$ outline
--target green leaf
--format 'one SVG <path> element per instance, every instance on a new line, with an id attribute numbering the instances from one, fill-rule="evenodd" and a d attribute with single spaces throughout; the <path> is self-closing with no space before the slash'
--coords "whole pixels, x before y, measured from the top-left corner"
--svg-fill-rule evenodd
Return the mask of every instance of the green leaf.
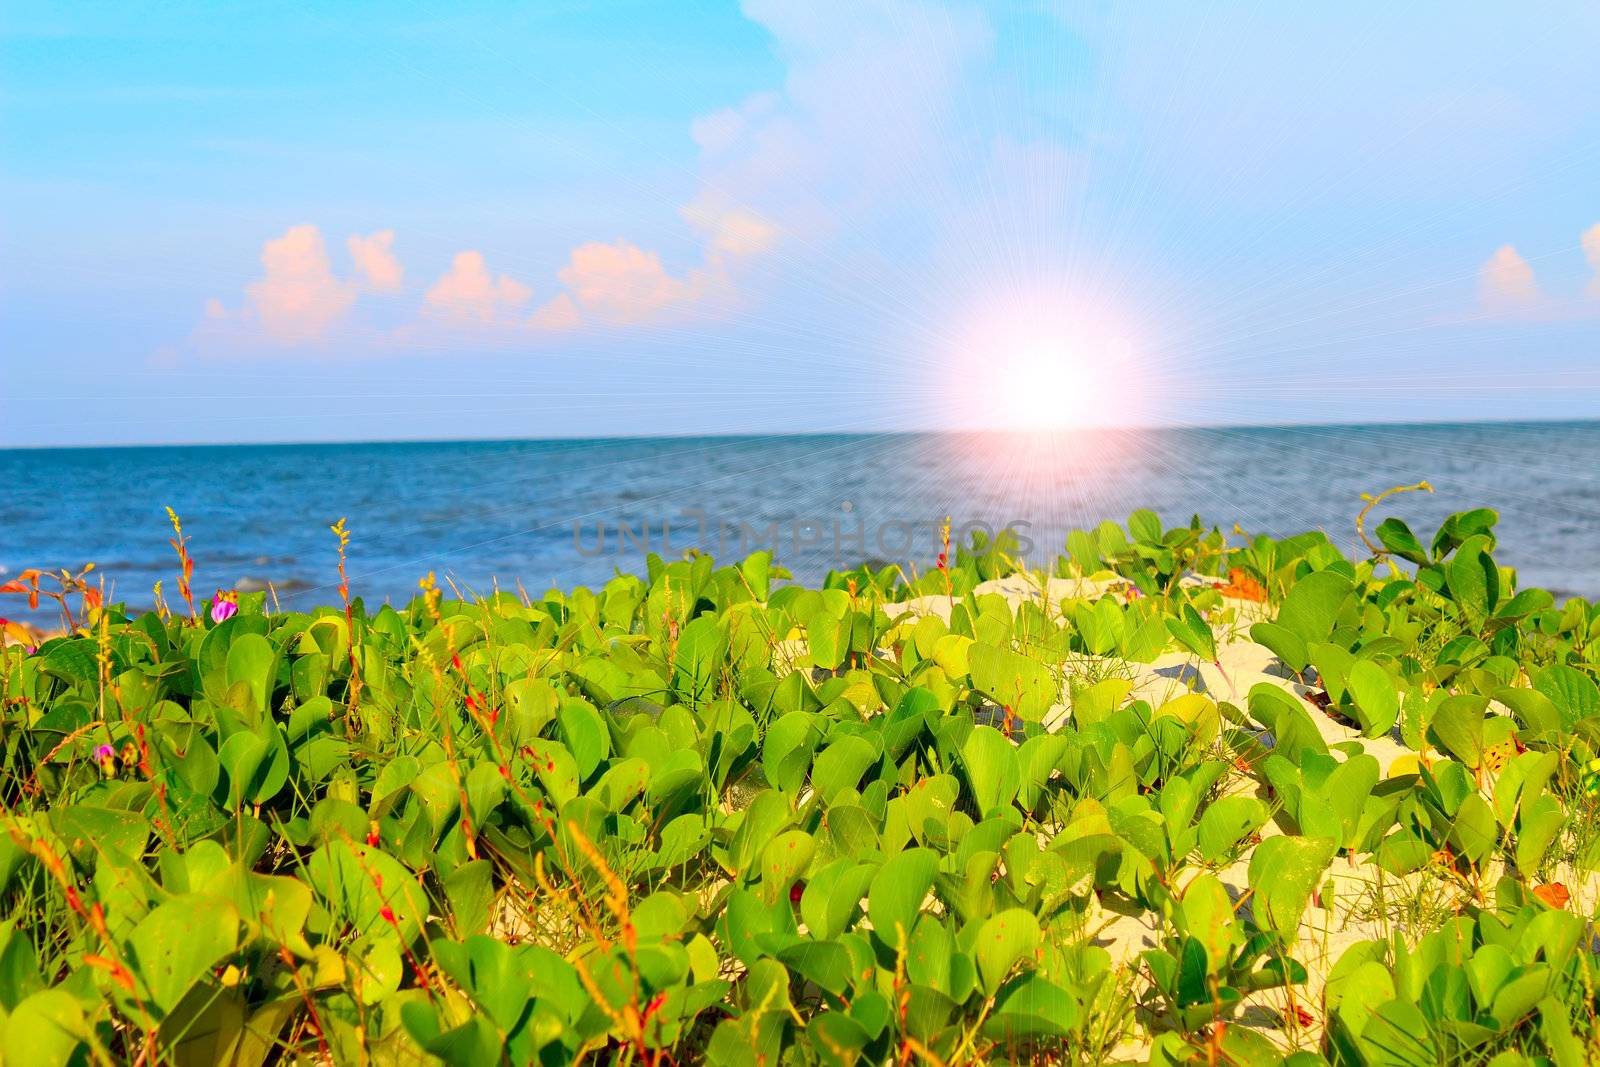
<path id="1" fill-rule="evenodd" d="M 1515 860 L 1518 868 L 1523 871 L 1537 870 L 1566 821 L 1566 815 L 1557 799 L 1545 793 L 1529 804 L 1520 813 L 1516 839 Z"/>
<path id="2" fill-rule="evenodd" d="M 1349 674 L 1358 657 L 1342 646 L 1327 642 L 1318 642 L 1308 646 L 1310 662 L 1315 667 L 1319 681 L 1333 703 L 1338 704 L 1343 701 L 1348 687 Z"/>
<path id="3" fill-rule="evenodd" d="M 1060 699 L 1061 687 L 1054 673 L 1042 663 L 1009 649 L 976 642 L 968 651 L 973 688 L 982 692 L 996 703 L 1011 708 L 1014 714 L 1028 722 L 1039 722 Z"/>
<path id="4" fill-rule="evenodd" d="M 831 803 L 844 791 L 854 789 L 866 771 L 879 757 L 872 744 L 863 738 L 855 735 L 846 735 L 831 744 L 818 754 L 812 766 L 811 779 L 814 791 L 826 803 Z"/>
<path id="5" fill-rule="evenodd" d="M 787 897 L 791 886 L 809 867 L 815 852 L 815 842 L 811 835 L 802 830 L 794 829 L 780 834 L 769 842 L 763 851 L 760 867 L 761 871 L 763 900 L 770 906 Z"/>
<path id="6" fill-rule="evenodd" d="M 1499 572 L 1487 549 L 1491 543 L 1488 537 L 1478 535 L 1469 539 L 1458 548 L 1446 567 L 1450 595 L 1457 605 L 1467 612 L 1470 618 L 1481 624 L 1493 610 L 1498 601 L 1499 591 Z"/>
<path id="7" fill-rule="evenodd" d="M 1530 735 L 1551 734 L 1563 728 L 1563 718 L 1554 701 L 1537 689 L 1504 686 L 1495 690 L 1493 697 L 1508 708 L 1519 723 Z"/>
<path id="8" fill-rule="evenodd" d="M 407 941 L 415 937 L 429 911 L 427 897 L 413 874 L 395 858 L 378 849 L 342 841 L 331 841 L 313 853 L 306 862 L 304 879 L 336 919 L 367 938 L 398 938 Z M 384 908 L 395 917 L 392 924 L 385 915 Z"/>
<path id="9" fill-rule="evenodd" d="M 1340 609 L 1354 588 L 1351 581 L 1340 573 L 1325 570 L 1314 572 L 1302 578 L 1291 587 L 1276 622 L 1307 643 L 1325 640 L 1331 632 Z"/>
<path id="10" fill-rule="evenodd" d="M 872 1038 L 864 1026 L 849 1015 L 836 1011 L 816 1014 L 805 1029 L 819 1060 L 828 1067 L 852 1067 L 859 1062 L 860 1053 Z"/>
<path id="11" fill-rule="evenodd" d="M 1566 664 L 1555 664 L 1539 672 L 1534 680 L 1534 688 L 1548 698 L 1560 713 L 1563 725 L 1569 729 L 1578 722 L 1600 713 L 1600 688 L 1592 677 Z"/>
<path id="12" fill-rule="evenodd" d="M 755 877 L 759 872 L 755 870 L 762 851 L 774 836 L 790 825 L 794 817 L 788 797 L 773 790 L 761 790 L 751 801 L 728 846 L 726 863 L 740 873 Z"/>
<path id="13" fill-rule="evenodd" d="M 1242 795 L 1230 795 L 1218 799 L 1205 809 L 1200 818 L 1197 840 L 1200 857 L 1207 863 L 1219 863 L 1228 857 L 1238 844 L 1265 824 L 1270 814 L 1265 804 L 1257 797 Z"/>
<path id="14" fill-rule="evenodd" d="M 1206 963 L 1202 974 L 1209 976 L 1220 976 L 1245 938 L 1243 925 L 1237 921 L 1232 902 L 1225 887 L 1216 876 L 1203 874 L 1197 877 L 1184 888 L 1180 906 L 1182 929 L 1188 939 L 1204 948 Z M 1203 984 L 1199 996 L 1204 997 Z"/>
<path id="15" fill-rule="evenodd" d="M 739 565 L 739 569 L 757 602 L 765 602 L 770 594 L 770 581 L 772 554 L 768 551 L 763 550 L 751 554 Z"/>
<path id="16" fill-rule="evenodd" d="M 456 814 L 460 808 L 461 786 L 455 766 L 448 762 L 442 761 L 429 767 L 411 781 L 410 787 L 428 821 L 434 840 L 444 829 L 447 824 Z"/>
<path id="17" fill-rule="evenodd" d="M 1547 590 L 1532 588 L 1517 593 L 1497 606 L 1494 612 L 1495 619 L 1517 619 L 1553 606 L 1554 600 Z"/>
<path id="18" fill-rule="evenodd" d="M 1038 922 L 1033 913 L 1021 908 L 1010 908 L 988 918 L 980 928 L 974 948 L 981 986 L 987 994 L 994 995 L 1018 962 L 1031 956 L 1041 943 L 1041 934 Z"/>
<path id="19" fill-rule="evenodd" d="M 142 919 L 129 938 L 133 968 L 148 995 L 150 1004 L 163 1016 L 175 1009 L 192 987 L 206 977 L 212 967 L 238 949 L 240 915 L 232 902 L 196 894 L 177 897 L 157 907 Z"/>
<path id="20" fill-rule="evenodd" d="M 1165 621 L 1166 627 L 1172 635 L 1183 647 L 1206 661 L 1213 661 L 1217 659 L 1214 637 L 1209 626 L 1191 604 L 1184 603 L 1182 618 L 1168 617 Z"/>
<path id="21" fill-rule="evenodd" d="M 778 959 L 798 975 L 837 996 L 843 995 L 851 984 L 851 962 L 848 952 L 837 941 L 824 941 L 804 940 L 786 947 L 777 953 Z"/>
<path id="22" fill-rule="evenodd" d="M 1246 700 L 1250 715 L 1273 734 L 1274 750 L 1298 764 L 1306 753 L 1325 754 L 1327 746 L 1305 709 L 1302 701 L 1270 682 L 1260 682 L 1252 687 Z"/>
<path id="23" fill-rule="evenodd" d="M 912 848 L 894 855 L 884 862 L 872 879 L 868 896 L 868 916 L 878 937 L 893 948 L 905 945 L 938 870 L 938 854 L 928 848 Z"/>
<path id="24" fill-rule="evenodd" d="M 487 935 L 472 935 L 460 943 L 436 939 L 429 944 L 435 958 L 448 976 L 471 996 L 473 1000 L 502 1031 L 509 1032 L 515 1029 L 533 993 L 533 984 L 525 964 L 519 965 L 518 950 Z"/>
<path id="25" fill-rule="evenodd" d="M 75 804 L 51 811 L 48 820 L 51 827 L 67 844 L 74 858 L 91 868 L 108 849 L 117 854 L 113 857 L 118 863 L 138 860 L 144 854 L 151 830 L 150 822 L 136 812 L 85 804 Z"/>
<path id="26" fill-rule="evenodd" d="M 1306 641 L 1287 627 L 1272 622 L 1261 622 L 1253 625 L 1250 630 L 1251 639 L 1271 651 L 1291 670 L 1298 674 L 1303 673 L 1309 662 L 1309 654 Z"/>
<path id="27" fill-rule="evenodd" d="M 1022 975 L 1005 987 L 996 998 L 995 1009 L 984 1028 L 985 1035 L 1002 1043 L 1042 1036 L 1064 1038 L 1081 1025 L 1083 1012 L 1079 999 L 1070 991 L 1045 979 L 1034 971 Z"/>
<path id="28" fill-rule="evenodd" d="M 1397 518 L 1391 517 L 1383 520 L 1376 529 L 1376 534 L 1381 544 L 1392 553 L 1419 565 L 1426 565 L 1429 561 L 1427 550 L 1405 522 Z"/>
<path id="29" fill-rule="evenodd" d="M 670 805 L 675 799 L 698 791 L 700 783 L 705 780 L 705 769 L 699 753 L 693 749 L 676 749 L 652 770 L 645 797 L 651 806 L 658 809 L 665 805 Z"/>
<path id="30" fill-rule="evenodd" d="M 1321 878 L 1337 849 L 1337 843 L 1332 838 L 1275 836 L 1263 840 L 1256 848 L 1249 863 L 1248 881 L 1253 893 L 1254 912 L 1262 929 L 1273 932 L 1285 943 L 1294 943 L 1300 920 L 1312 891 Z"/>
<path id="31" fill-rule="evenodd" d="M 970 671 L 969 653 L 975 642 L 969 637 L 959 634 L 945 633 L 934 642 L 931 657 L 950 679 L 956 679 L 966 677 Z"/>
<path id="32" fill-rule="evenodd" d="M 244 682 L 250 697 L 250 706 L 247 710 L 259 715 L 269 710 L 269 705 L 275 682 L 278 656 L 278 651 L 265 637 L 246 632 L 235 637 L 229 646 L 226 659 L 225 675 L 229 686 Z"/>
<path id="33" fill-rule="evenodd" d="M 276 725 L 269 720 L 263 720 L 254 727 L 237 730 L 224 742 L 218 754 L 218 761 L 228 773 L 229 784 L 228 801 L 230 810 L 238 810 L 242 805 L 263 803 L 275 795 L 287 782 L 290 769 L 290 757 Z"/>
<path id="34" fill-rule="evenodd" d="M 979 809 L 980 816 L 986 818 L 1001 809 L 1011 805 L 1021 784 L 1021 770 L 1016 747 L 998 730 L 985 724 L 973 728 L 962 748 L 963 763 Z"/>
<path id="35" fill-rule="evenodd" d="M 1485 715 L 1488 698 L 1474 694 L 1458 694 L 1446 698 L 1435 711 L 1429 726 L 1434 739 L 1442 749 L 1470 768 L 1476 768 L 1481 765 L 1484 747 Z"/>
<path id="36" fill-rule="evenodd" d="M 53 642 L 40 663 L 39 670 L 70 684 L 93 686 L 98 678 L 95 642 L 89 638 Z"/>
<path id="37" fill-rule="evenodd" d="M 650 782 L 650 771 L 648 763 L 640 757 L 625 757 L 613 761 L 589 791 L 587 795 L 594 798 L 607 813 L 616 814 L 622 811 L 636 798 L 644 793 Z"/>
<path id="38" fill-rule="evenodd" d="M 1376 738 L 1388 732 L 1397 720 L 1400 707 L 1400 700 L 1393 680 L 1387 671 L 1370 660 L 1363 659 L 1355 662 L 1350 668 L 1347 678 L 1348 690 L 1354 701 L 1357 718 L 1361 723 L 1363 737 Z"/>
<path id="39" fill-rule="evenodd" d="M 859 863 L 844 857 L 822 869 L 808 882 L 801 899 L 801 914 L 813 938 L 830 940 L 842 934 L 877 873 L 878 865 L 871 863 Z"/>
<path id="40" fill-rule="evenodd" d="M 575 762 L 580 779 L 587 779 L 610 752 L 610 739 L 605 724 L 596 708 L 585 700 L 573 698 L 563 701 L 558 714 L 558 720 L 569 750 Z"/>
<path id="41" fill-rule="evenodd" d="M 824 611 L 819 611 L 807 620 L 807 636 L 808 648 L 814 665 L 825 670 L 835 670 L 843 664 L 849 652 L 852 627 L 851 615 L 836 617 Z"/>
<path id="42" fill-rule="evenodd" d="M 1447 518 L 1436 533 L 1431 545 L 1434 561 L 1440 560 L 1452 550 L 1476 535 L 1483 535 L 1492 549 L 1493 543 L 1492 529 L 1498 521 L 1498 513 L 1492 509 L 1480 508 L 1453 514 Z"/>
<path id="43" fill-rule="evenodd" d="M 459 935 L 464 937 L 481 933 L 487 929 L 491 918 L 495 895 L 493 876 L 493 866 L 489 860 L 481 859 L 461 865 L 441 879 L 454 928 Z"/>
<path id="44" fill-rule="evenodd" d="M 571 752 L 559 741 L 540 739 L 528 745 L 528 757 L 541 786 L 559 809 L 564 807 L 578 796 L 580 776 L 578 765 Z"/>
<path id="45" fill-rule="evenodd" d="M 559 703 L 559 693 L 547 679 L 524 677 L 514 679 L 507 683 L 504 690 L 510 740 L 517 744 L 525 744 L 537 738 L 545 726 L 554 719 Z"/>
<path id="46" fill-rule="evenodd" d="M 60 987 L 35 993 L 20 1002 L 4 1022 L 2 1050 L 5 1063 L 33 1065 L 37 1067 L 70 1067 L 91 1062 L 86 1044 L 91 1031 L 79 1001 Z"/>
<path id="47" fill-rule="evenodd" d="M 1453 818 L 1450 830 L 1449 840 L 1459 853 L 1475 866 L 1481 866 L 1488 857 L 1498 840 L 1497 826 L 1494 814 L 1487 801 L 1477 793 L 1471 793 L 1463 799 Z"/>
<path id="48" fill-rule="evenodd" d="M 811 712 L 798 710 L 784 714 L 769 725 L 762 747 L 762 765 L 768 781 L 776 788 L 792 794 L 798 793 L 811 766 L 813 753 L 822 735 L 819 715 Z"/>
<path id="49" fill-rule="evenodd" d="M 18 932 L 16 920 L 0 921 L 0 1011 L 13 1011 L 20 1001 L 44 988 L 44 979 L 39 969 L 31 938 L 26 931 Z"/>
<path id="50" fill-rule="evenodd" d="M 502 1040 L 491 1021 L 485 1016 L 471 1015 L 460 1025 L 445 1032 L 429 1034 L 417 1020 L 421 1012 L 416 1009 L 436 1010 L 430 1005 L 407 1003 L 402 1014 L 406 1027 L 426 1050 L 450 1067 L 476 1067 L 481 1064 L 496 1062 L 502 1058 Z"/>
<path id="51" fill-rule="evenodd" d="M 1359 1039 L 1365 1062 L 1381 1063 L 1395 1067 L 1430 1067 L 1446 1060 L 1440 1049 L 1438 1040 L 1424 1015 L 1416 1006 L 1404 1000 L 1389 1000 L 1374 1008 Z"/>
<path id="52" fill-rule="evenodd" d="M 1148 509 L 1139 509 L 1130 514 L 1128 521 L 1128 530 L 1135 540 L 1153 545 L 1161 543 L 1163 530 L 1161 520 L 1156 513 Z"/>
<path id="53" fill-rule="evenodd" d="M 712 699 L 727 655 L 727 634 L 716 615 L 707 614 L 698 616 L 686 625 L 679 635 L 673 662 L 673 686 L 676 692 L 695 703 Z"/>

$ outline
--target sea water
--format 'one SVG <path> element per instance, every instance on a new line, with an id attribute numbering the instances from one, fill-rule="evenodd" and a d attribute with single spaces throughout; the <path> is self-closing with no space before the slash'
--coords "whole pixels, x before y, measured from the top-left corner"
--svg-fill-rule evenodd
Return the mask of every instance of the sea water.
<path id="1" fill-rule="evenodd" d="M 143 447 L 0 451 L 0 477 L 9 489 L 0 504 L 0 582 L 29 567 L 78 569 L 94 561 L 115 599 L 147 607 L 157 579 L 174 600 L 176 568 L 165 507 L 178 511 L 194 557 L 197 597 L 221 589 L 273 589 L 284 608 L 309 607 L 336 597 L 336 540 L 328 524 L 347 518 L 352 593 L 403 604 L 429 571 L 469 592 L 597 585 L 618 571 L 643 573 L 649 551 L 673 559 L 692 549 L 730 557 L 765 548 L 802 581 L 869 560 L 932 566 L 946 516 L 957 539 L 1010 527 L 1029 558 L 1040 563 L 1063 551 L 1066 533 L 1148 506 L 1171 526 L 1198 514 L 1205 523 L 1276 535 L 1320 528 L 1347 552 L 1359 549 L 1355 521 L 1364 494 L 1427 480 L 1435 491 L 1396 496 L 1373 511 L 1367 529 L 1391 513 L 1404 517 L 1424 540 L 1450 511 L 1487 505 L 1500 511 L 1498 561 L 1518 568 L 1520 586 L 1541 585 L 1560 595 L 1600 595 L 1600 422 L 1173 429 L 1033 435 L 925 434 Z M 17 597 L 0 598 L 0 616 L 40 619 Z"/>

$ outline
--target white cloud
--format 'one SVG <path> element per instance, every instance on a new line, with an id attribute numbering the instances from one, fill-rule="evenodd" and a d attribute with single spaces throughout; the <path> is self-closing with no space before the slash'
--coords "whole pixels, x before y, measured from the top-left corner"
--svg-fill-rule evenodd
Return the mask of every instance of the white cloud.
<path id="1" fill-rule="evenodd" d="M 231 310 L 217 297 L 207 299 L 194 339 L 208 346 L 253 347 L 264 345 L 286 348 L 314 346 L 330 339 L 335 330 L 352 329 L 363 337 L 357 343 L 368 343 L 368 331 L 351 322 L 351 313 L 362 293 L 385 293 L 398 291 L 404 273 L 392 250 L 394 231 L 351 236 L 346 243 L 356 269 L 348 279 L 336 276 L 323 234 L 315 224 L 292 225 L 284 233 L 265 242 L 261 251 L 262 276 L 245 287 L 243 305 Z"/>
<path id="2" fill-rule="evenodd" d="M 1581 241 L 1583 250 L 1594 275 L 1588 283 L 1587 292 L 1592 298 L 1600 299 L 1600 223 L 1597 223 L 1583 233 Z"/>
<path id="3" fill-rule="evenodd" d="M 745 208 L 734 206 L 715 209 L 706 201 L 698 201 L 683 208 L 680 213 L 683 218 L 706 236 L 708 243 L 708 256 L 748 257 L 772 250 L 780 236 L 780 229 L 770 221 Z"/>
<path id="4" fill-rule="evenodd" d="M 921 210 L 930 209 L 934 179 L 907 183 L 907 178 L 951 173 L 953 158 L 943 140 L 945 114 L 968 64 L 990 47 L 991 30 L 978 9 L 899 0 L 744 0 L 743 12 L 767 30 L 787 68 L 784 84 L 693 120 L 689 132 L 700 152 L 697 189 L 677 214 L 699 237 L 700 258 L 679 273 L 668 271 L 659 252 L 624 238 L 576 244 L 557 273 L 561 289 L 529 312 L 535 289 L 507 275 L 491 273 L 481 252 L 464 250 L 426 291 L 414 321 L 379 335 L 398 345 L 439 328 L 470 326 L 495 343 L 546 332 L 659 323 L 728 309 L 751 264 L 795 238 L 813 252 L 828 233 L 848 232 L 864 247 L 876 247 L 872 227 L 896 225 L 880 209 L 885 202 L 902 212 L 921 195 Z M 322 341 L 362 295 L 400 292 L 404 278 L 391 229 L 347 238 L 354 271 L 348 280 L 334 276 L 320 231 L 305 224 L 267 243 L 264 278 L 247 289 L 247 316 L 268 339 L 283 345 Z M 212 302 L 201 327 L 212 330 L 239 317 Z M 860 293 L 873 290 L 841 275 L 834 280 L 842 291 Z"/>
<path id="5" fill-rule="evenodd" d="M 244 304 L 232 311 L 216 298 L 207 299 L 198 333 L 206 339 L 226 338 L 235 343 L 257 343 L 263 341 L 286 346 L 309 344 L 324 340 L 330 329 L 346 315 L 357 296 L 355 286 L 334 276 L 321 231 L 313 224 L 300 224 L 265 242 L 260 257 L 263 275 L 246 287 Z"/>
<path id="6" fill-rule="evenodd" d="M 351 285 L 334 277 L 322 235 L 316 226 L 307 224 L 291 227 L 283 236 L 265 242 L 261 258 L 265 276 L 247 287 L 246 296 L 266 335 L 286 345 L 321 340 L 330 326 L 344 315 L 356 297 Z"/>
<path id="7" fill-rule="evenodd" d="M 930 191 L 930 182 L 948 165 L 947 111 L 970 64 L 989 50 L 993 34 L 981 11 L 958 4 L 934 5 L 904 0 L 744 0 L 742 11 L 770 33 L 787 70 L 782 92 L 764 91 L 697 120 L 692 131 L 702 150 L 702 188 L 687 212 L 701 219 L 719 219 L 738 209 L 785 233 L 809 237 L 866 216 L 889 195 L 899 203 Z"/>
<path id="8" fill-rule="evenodd" d="M 729 151 L 736 146 L 754 124 L 781 106 L 783 98 L 778 92 L 769 90 L 754 94 L 739 105 L 722 108 L 693 120 L 690 127 L 691 137 L 704 152 L 713 155 Z"/>
<path id="9" fill-rule="evenodd" d="M 691 270 L 685 278 L 672 277 L 664 268 L 658 255 L 621 240 L 614 243 L 590 242 L 573 249 L 566 265 L 558 272 L 561 281 L 583 313 L 607 324 L 622 325 L 647 322 L 674 308 L 683 308 L 718 294 L 718 276 L 708 269 Z"/>
<path id="10" fill-rule="evenodd" d="M 1512 245 L 1507 244 L 1498 249 L 1479 269 L 1479 288 L 1480 300 L 1485 310 L 1501 314 L 1529 310 L 1541 302 L 1541 294 L 1532 268 Z"/>
<path id="11" fill-rule="evenodd" d="M 400 289 L 403 277 L 403 268 L 393 253 L 394 230 L 382 230 L 366 236 L 354 235 L 347 239 L 347 246 L 357 271 L 369 289 L 376 292 L 393 292 Z"/>
<path id="12" fill-rule="evenodd" d="M 564 331 L 576 329 L 582 324 L 581 316 L 570 295 L 563 293 L 551 299 L 535 311 L 528 320 L 528 325 L 536 330 L 553 331 Z"/>
<path id="13" fill-rule="evenodd" d="M 470 250 L 457 253 L 451 267 L 427 292 L 424 299 L 424 313 L 455 324 L 506 325 L 515 321 L 521 308 L 533 294 L 531 289 L 506 275 L 492 276 L 482 253 Z"/>

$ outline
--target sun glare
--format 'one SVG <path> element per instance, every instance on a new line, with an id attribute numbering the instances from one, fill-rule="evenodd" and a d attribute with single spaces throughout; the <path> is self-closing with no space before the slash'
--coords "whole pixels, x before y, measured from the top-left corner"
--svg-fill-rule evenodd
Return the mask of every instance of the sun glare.
<path id="1" fill-rule="evenodd" d="M 1063 431 L 1134 422 L 1142 399 L 1131 386 L 1134 349 L 1133 337 L 1118 316 L 1106 310 L 1068 301 L 1034 297 L 996 301 L 975 315 L 960 333 L 954 401 L 967 422 L 992 429 L 1026 431 Z"/>
<path id="2" fill-rule="evenodd" d="M 1014 428 L 1032 430 L 1072 428 L 1087 424 L 1095 414 L 1103 391 L 1095 371 L 1096 356 L 1085 345 L 1070 339 L 1027 340 L 1013 349 L 995 353 L 995 375 L 999 395 L 992 398 L 992 406 L 997 414 Z"/>

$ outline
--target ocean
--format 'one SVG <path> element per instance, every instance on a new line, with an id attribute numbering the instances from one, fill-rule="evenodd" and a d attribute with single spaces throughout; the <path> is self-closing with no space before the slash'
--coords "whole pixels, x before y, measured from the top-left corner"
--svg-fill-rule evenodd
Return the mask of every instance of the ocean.
<path id="1" fill-rule="evenodd" d="M 272 587 L 284 608 L 307 607 L 336 598 L 336 541 L 328 524 L 347 519 L 352 592 L 370 601 L 406 602 L 429 571 L 465 592 L 597 585 L 617 571 L 643 573 L 648 550 L 675 557 L 692 548 L 727 557 L 765 547 L 800 580 L 869 560 L 931 565 L 947 515 L 956 533 L 1012 528 L 1032 559 L 1042 562 L 1063 551 L 1065 533 L 1148 506 L 1172 526 L 1197 514 L 1209 524 L 1279 535 L 1319 528 L 1353 552 L 1362 493 L 1427 480 L 1435 490 L 1386 500 L 1367 522 L 1399 514 L 1424 538 L 1451 511 L 1487 505 L 1501 512 L 1499 562 L 1517 567 L 1521 586 L 1540 585 L 1561 596 L 1600 594 L 1600 422 L 1487 423 L 1174 429 L 1041 435 L 928 434 L 143 447 L 0 451 L 0 476 L 11 489 L 0 502 L 0 581 L 27 567 L 78 569 L 93 561 L 113 598 L 148 607 L 156 580 L 174 600 L 176 565 L 164 508 L 179 512 L 195 558 L 195 592 Z M 40 621 L 20 597 L 0 598 L 0 616 Z"/>

